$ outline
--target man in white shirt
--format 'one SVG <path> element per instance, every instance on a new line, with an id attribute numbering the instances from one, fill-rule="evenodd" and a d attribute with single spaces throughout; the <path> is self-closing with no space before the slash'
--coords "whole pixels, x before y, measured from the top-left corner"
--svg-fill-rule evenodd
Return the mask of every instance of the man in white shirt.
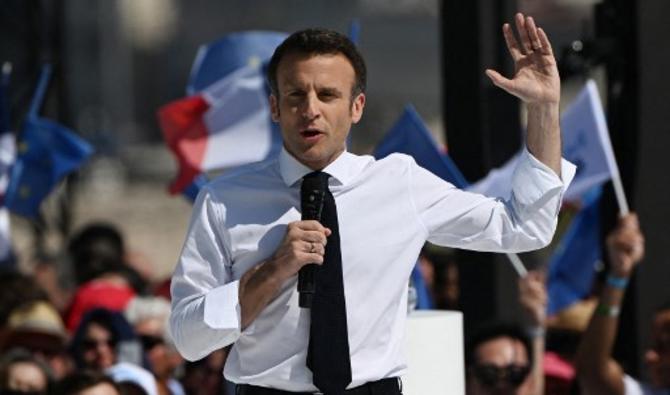
<path id="1" fill-rule="evenodd" d="M 319 389 L 328 395 L 381 393 L 401 394 L 396 378 L 406 373 L 402 348 L 405 323 L 408 277 L 425 240 L 441 245 L 489 251 L 522 251 L 543 247 L 552 239 L 564 186 L 560 170 L 567 184 L 575 168 L 561 162 L 559 120 L 560 81 L 548 39 L 531 18 L 518 14 L 515 19 L 521 40 L 517 42 L 508 23 L 502 28 L 517 69 L 511 81 L 492 70 L 485 71 L 495 84 L 524 100 L 528 104 L 527 150 L 515 174 L 513 198 L 507 202 L 463 192 L 420 167 L 408 156 L 395 154 L 378 161 L 369 156 L 355 156 L 344 149 L 351 125 L 360 121 L 365 103 L 365 66 L 361 55 L 347 38 L 330 30 L 310 29 L 293 34 L 275 50 L 268 69 L 272 118 L 281 126 L 284 148 L 277 158 L 249 166 L 210 182 L 197 197 L 181 258 L 173 276 L 171 328 L 178 349 L 187 360 L 200 359 L 212 351 L 234 343 L 224 369 L 225 377 L 238 384 L 240 394 L 318 393 L 308 359 L 312 311 L 298 307 L 297 272 L 311 262 L 325 268 L 323 255 L 339 247 L 346 317 L 349 376 L 340 389 Z M 328 229 L 316 221 L 300 221 L 300 190 L 302 177 L 315 171 L 327 172 L 329 190 L 334 198 L 339 229 Z M 333 339 L 333 347 L 343 339 Z"/>

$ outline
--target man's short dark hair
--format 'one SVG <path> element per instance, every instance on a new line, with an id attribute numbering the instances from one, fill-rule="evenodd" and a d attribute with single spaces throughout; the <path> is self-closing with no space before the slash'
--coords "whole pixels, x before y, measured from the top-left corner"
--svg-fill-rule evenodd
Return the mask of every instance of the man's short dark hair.
<path id="1" fill-rule="evenodd" d="M 267 75 L 271 90 L 274 95 L 278 95 L 277 69 L 280 62 L 286 55 L 295 53 L 309 55 L 340 54 L 344 55 L 350 62 L 355 72 L 355 83 L 352 89 L 352 97 L 365 92 L 366 88 L 366 68 L 364 60 L 354 43 L 344 35 L 332 30 L 317 28 L 312 28 L 299 31 L 294 33 L 284 40 L 276 49 L 268 65 Z"/>
<path id="2" fill-rule="evenodd" d="M 520 325 L 512 323 L 498 322 L 486 324 L 478 328 L 469 338 L 466 344 L 465 353 L 466 367 L 470 367 L 477 363 L 476 356 L 476 351 L 479 346 L 485 342 L 503 337 L 508 337 L 521 342 L 528 356 L 529 366 L 533 366 L 533 356 L 531 340 L 528 335 Z"/>

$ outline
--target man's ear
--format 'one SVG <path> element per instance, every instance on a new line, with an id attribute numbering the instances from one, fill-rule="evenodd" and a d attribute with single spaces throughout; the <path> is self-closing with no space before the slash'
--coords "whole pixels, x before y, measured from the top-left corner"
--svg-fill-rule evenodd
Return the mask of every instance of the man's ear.
<path id="1" fill-rule="evenodd" d="M 279 122 L 279 112 L 278 101 L 275 95 L 273 94 L 272 93 L 269 97 L 271 116 L 272 121 L 275 122 Z"/>
<path id="2" fill-rule="evenodd" d="M 365 105 L 366 98 L 364 93 L 360 93 L 353 99 L 351 108 L 352 122 L 355 124 L 359 122 L 363 114 L 363 110 Z"/>

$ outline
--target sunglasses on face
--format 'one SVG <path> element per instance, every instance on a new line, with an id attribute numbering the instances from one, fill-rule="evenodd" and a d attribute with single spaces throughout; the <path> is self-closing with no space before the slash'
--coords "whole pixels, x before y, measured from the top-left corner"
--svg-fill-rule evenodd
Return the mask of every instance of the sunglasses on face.
<path id="1" fill-rule="evenodd" d="M 488 387 L 494 387 L 506 383 L 515 388 L 522 384 L 530 372 L 530 366 L 526 365 L 513 365 L 499 366 L 491 364 L 475 364 L 472 369 L 473 374 L 479 382 Z"/>
<path id="2" fill-rule="evenodd" d="M 145 335 L 140 335 L 139 337 L 140 343 L 141 343 L 144 350 L 146 351 L 150 350 L 159 345 L 163 345 L 164 341 L 162 337 L 157 336 Z"/>

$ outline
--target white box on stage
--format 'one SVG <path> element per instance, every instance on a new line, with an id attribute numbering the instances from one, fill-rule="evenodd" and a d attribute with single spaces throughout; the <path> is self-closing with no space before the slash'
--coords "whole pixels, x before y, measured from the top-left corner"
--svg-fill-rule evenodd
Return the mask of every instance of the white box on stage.
<path id="1" fill-rule="evenodd" d="M 463 331 L 462 312 L 453 311 L 419 310 L 413 312 L 408 316 L 405 343 L 405 350 L 408 366 L 408 372 L 403 378 L 403 395 L 463 395 L 465 390 Z"/>

